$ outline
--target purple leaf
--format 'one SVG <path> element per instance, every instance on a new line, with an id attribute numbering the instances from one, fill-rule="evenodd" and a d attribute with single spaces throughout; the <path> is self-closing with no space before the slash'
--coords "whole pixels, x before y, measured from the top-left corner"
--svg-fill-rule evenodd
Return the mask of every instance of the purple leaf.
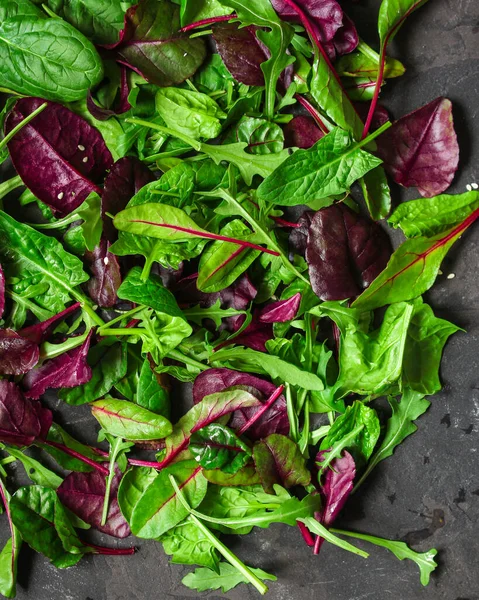
<path id="1" fill-rule="evenodd" d="M 125 113 L 132 108 L 128 100 L 130 90 L 128 85 L 127 72 L 126 66 L 120 65 L 119 97 L 116 108 L 112 109 L 104 108 L 96 104 L 90 91 L 88 91 L 87 100 L 87 106 L 88 110 L 93 117 L 98 120 L 103 121 L 107 120 L 113 116 Z"/>
<path id="2" fill-rule="evenodd" d="M 323 507 L 321 512 L 315 516 L 321 524 L 327 527 L 331 526 L 344 506 L 353 488 L 353 483 L 356 473 L 356 469 L 353 457 L 345 450 L 344 454 L 341 458 L 337 458 L 332 461 L 324 476 L 320 490 L 323 502 Z M 323 538 L 318 537 L 315 546 L 315 554 L 319 551 Z M 317 454 L 316 461 L 321 462 L 326 451 L 322 451 Z"/>
<path id="3" fill-rule="evenodd" d="M 298 293 L 285 300 L 281 300 L 270 303 L 263 307 L 258 317 L 258 321 L 265 323 L 280 323 L 289 321 L 295 318 L 300 306 L 301 298 L 301 294 Z"/>
<path id="4" fill-rule="evenodd" d="M 193 75 L 202 63 L 206 55 L 206 51 L 204 43 L 200 38 L 190 39 L 188 34 L 180 31 L 179 7 L 165 0 L 141 0 L 137 5 L 130 7 L 126 13 L 124 29 L 120 33 L 119 42 L 105 47 L 117 50 L 121 62 L 141 75 L 151 83 L 161 86 L 169 86 L 181 83 Z"/>
<path id="5" fill-rule="evenodd" d="M 236 386 L 242 386 L 263 403 L 272 395 L 276 388 L 274 384 L 252 375 L 225 368 L 214 368 L 201 373 L 196 379 L 193 386 L 193 399 L 195 404 L 201 401 L 203 397 L 216 392 L 221 392 L 228 388 Z M 289 423 L 286 410 L 286 399 L 282 394 L 272 406 L 248 431 L 248 437 L 253 440 L 261 439 L 272 433 L 289 434 Z M 238 431 L 260 408 L 253 407 L 235 411 L 228 427 Z"/>
<path id="6" fill-rule="evenodd" d="M 46 434 L 46 427 L 51 425 L 51 412 L 47 409 L 43 408 L 40 403 L 26 399 L 20 390 L 13 382 L 9 382 L 5 380 L 0 380 L 0 440 L 4 443 L 12 444 L 18 446 L 27 446 L 32 444 L 41 435 Z"/>
<path id="7" fill-rule="evenodd" d="M 285 138 L 285 147 L 296 147 L 306 149 L 311 147 L 320 139 L 325 136 L 316 124 L 313 118 L 301 115 L 295 117 L 284 127 L 283 131 Z"/>
<path id="8" fill-rule="evenodd" d="M 88 292 L 93 301 L 100 307 L 112 307 L 118 302 L 117 291 L 121 283 L 121 279 L 120 266 L 117 257 L 109 252 L 110 243 L 102 239 L 99 246 L 96 247 L 92 253 L 88 253 L 87 259 L 91 260 L 90 269 L 93 275 L 88 282 Z"/>
<path id="9" fill-rule="evenodd" d="M 390 115 L 386 108 L 378 104 L 377 104 L 374 111 L 371 122 L 370 131 L 374 131 L 390 120 Z M 364 103 L 359 102 L 354 104 L 354 106 L 360 117 L 364 122 L 368 115 L 369 110 L 369 106 Z"/>
<path id="10" fill-rule="evenodd" d="M 304 256 L 306 251 L 308 235 L 312 220 L 315 214 L 314 211 L 306 210 L 300 217 L 296 223 L 300 226 L 295 228 L 290 232 L 289 239 L 289 247 L 292 252 L 301 256 Z"/>
<path id="11" fill-rule="evenodd" d="M 441 194 L 448 188 L 458 167 L 459 149 L 453 122 L 452 107 L 450 100 L 440 97 L 423 107 L 401 118 L 384 134 L 378 138 L 378 154 L 384 161 L 386 169 L 398 184 L 408 187 L 417 187 L 422 196 L 429 197 Z"/>
<path id="12" fill-rule="evenodd" d="M 91 192 L 102 193 L 98 186 L 114 161 L 99 132 L 82 118 L 58 103 L 49 102 L 47 108 L 17 133 L 8 145 L 13 164 L 24 183 L 36 197 L 51 207 L 55 213 L 61 216 L 68 214 L 81 205 Z M 23 98 L 18 100 L 5 121 L 6 134 L 44 102 L 39 98 Z"/>
<path id="13" fill-rule="evenodd" d="M 229 24 L 214 25 L 213 30 L 213 38 L 216 43 L 217 50 L 226 66 L 234 78 L 238 81 L 246 85 L 255 86 L 264 86 L 264 76 L 260 66 L 268 57 L 264 48 L 257 38 L 253 27 L 249 27 L 239 28 L 238 24 L 231 23 Z"/>
<path id="14" fill-rule="evenodd" d="M 353 52 L 359 44 L 359 37 L 355 26 L 352 20 L 345 14 L 343 14 L 343 25 L 336 33 L 332 40 L 323 45 L 331 60 L 335 60 L 339 56 Z"/>
<path id="15" fill-rule="evenodd" d="M 86 361 L 92 334 L 91 330 L 86 339 L 82 345 L 59 356 L 47 361 L 41 366 L 30 371 L 23 379 L 23 384 L 26 388 L 25 397 L 30 398 L 38 399 L 48 388 L 73 387 L 86 383 L 91 379 L 92 373 L 91 368 Z"/>
<path id="16" fill-rule="evenodd" d="M 58 321 L 62 320 L 77 310 L 81 306 L 80 302 L 77 302 L 56 315 L 47 320 L 22 329 L 19 332 L 21 336 L 39 345 L 45 341 L 50 337 L 57 325 Z"/>
<path id="17" fill-rule="evenodd" d="M 118 232 L 114 226 L 111 219 L 105 216 L 105 212 L 115 214 L 125 209 L 129 201 L 141 188 L 155 179 L 151 171 L 139 160 L 133 157 L 124 157 L 115 162 L 105 180 L 102 196 L 102 213 L 104 220 L 104 234 L 110 242 L 114 242 L 118 236 Z"/>
<path id="18" fill-rule="evenodd" d="M 38 363 L 40 354 L 37 343 L 23 337 L 16 332 L 10 329 L 0 329 L 0 375 L 20 375 L 28 372 Z"/>
<path id="19" fill-rule="evenodd" d="M 117 492 L 122 476 L 118 468 L 113 478 L 110 490 L 109 512 L 105 525 L 101 526 L 102 513 L 106 488 L 106 477 L 95 470 L 87 473 L 71 472 L 57 490 L 61 503 L 75 514 L 98 530 L 109 535 L 119 538 L 126 538 L 131 532 L 127 522 L 121 514 L 117 499 Z"/>
<path id="20" fill-rule="evenodd" d="M 301 452 L 297 444 L 284 435 L 273 434 L 255 444 L 253 450 L 253 457 L 256 469 L 259 474 L 263 487 L 267 493 L 274 493 L 274 484 L 278 484 L 286 488 L 290 488 L 296 485 L 307 486 L 311 480 L 311 475 L 306 466 L 306 461 Z"/>
<path id="21" fill-rule="evenodd" d="M 386 266 L 392 251 L 388 236 L 377 223 L 356 213 L 342 203 L 319 210 L 313 218 L 309 232 L 306 251 L 306 255 L 312 287 L 317 296 L 323 300 L 339 300 L 356 297 L 367 287 Z"/>
<path id="22" fill-rule="evenodd" d="M 336 0 L 295 0 L 295 4 L 305 12 L 317 34 L 321 42 L 325 43 L 333 39 L 337 32 L 343 25 L 343 12 L 340 6 Z M 289 20 L 295 22 L 301 22 L 297 12 L 283 0 L 272 0 L 272 4 L 277 13 L 285 20 Z"/>
<path id="23" fill-rule="evenodd" d="M 5 279 L 2 267 L 0 264 L 0 318 L 2 317 L 5 305 Z"/>

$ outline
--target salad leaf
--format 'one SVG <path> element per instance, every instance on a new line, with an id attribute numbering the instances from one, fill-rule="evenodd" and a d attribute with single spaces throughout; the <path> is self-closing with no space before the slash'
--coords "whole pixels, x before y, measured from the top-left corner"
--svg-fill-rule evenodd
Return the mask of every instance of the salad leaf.
<path id="1" fill-rule="evenodd" d="M 170 404 L 168 388 L 167 384 L 161 374 L 155 373 L 150 364 L 149 360 L 144 360 L 140 371 L 138 380 L 137 393 L 134 400 L 138 405 L 150 411 L 163 416 L 169 419 L 170 415 Z"/>
<path id="2" fill-rule="evenodd" d="M 205 470 L 204 469 L 203 474 L 208 481 L 218 486 L 246 486 L 255 485 L 260 483 L 260 479 L 253 465 L 247 465 L 234 474 L 227 474 L 219 469 Z"/>
<path id="3" fill-rule="evenodd" d="M 250 459 L 252 454 L 249 448 L 232 430 L 225 426 L 218 423 L 212 423 L 197 431 L 191 436 L 189 448 L 194 457 L 201 466 L 207 469 L 220 469 L 225 473 L 233 474 L 239 471 Z"/>
<path id="4" fill-rule="evenodd" d="M 219 574 L 210 568 L 197 568 L 194 572 L 187 575 L 182 579 L 182 583 L 189 588 L 201 592 L 208 590 L 215 590 L 220 589 L 224 594 L 241 583 L 249 583 L 248 579 L 231 564 L 224 562 L 219 562 Z M 276 581 L 276 576 L 270 574 L 260 569 L 251 568 L 251 571 L 262 580 Z"/>
<path id="5" fill-rule="evenodd" d="M 38 363 L 39 359 L 39 349 L 36 343 L 18 334 L 13 330 L 9 329 L 0 329 L 0 375 L 18 375 L 26 373 Z"/>
<path id="6" fill-rule="evenodd" d="M 91 254 L 92 261 L 90 267 L 92 276 L 88 283 L 88 293 L 96 305 L 106 308 L 112 308 L 118 301 L 117 292 L 121 282 L 120 266 L 116 256 L 109 252 L 109 244 L 104 238 Z"/>
<path id="7" fill-rule="evenodd" d="M 2 316 L 4 311 L 5 303 L 5 278 L 3 270 L 1 264 L 0 266 L 0 319 Z"/>
<path id="8" fill-rule="evenodd" d="M 58 324 L 59 321 L 64 319 L 76 311 L 77 311 L 80 306 L 80 302 L 78 302 L 71 305 L 64 310 L 55 315 L 49 319 L 46 320 L 21 329 L 20 331 L 20 335 L 36 344 L 40 344 L 48 339 L 53 333 Z"/>
<path id="9" fill-rule="evenodd" d="M 302 115 L 298 115 L 286 124 L 283 130 L 286 147 L 297 147 L 303 149 L 309 149 L 325 135 L 317 126 L 312 118 Z"/>
<path id="10" fill-rule="evenodd" d="M 172 555 L 171 562 L 174 564 L 186 564 L 199 565 L 218 571 L 219 559 L 218 552 L 205 535 L 198 527 L 195 523 L 187 519 L 165 533 L 161 538 L 161 543 L 166 554 Z"/>

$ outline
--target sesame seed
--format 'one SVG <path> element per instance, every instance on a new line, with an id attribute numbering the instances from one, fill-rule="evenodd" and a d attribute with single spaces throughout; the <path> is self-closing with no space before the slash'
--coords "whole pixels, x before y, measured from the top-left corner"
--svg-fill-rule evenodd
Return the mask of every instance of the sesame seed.
<path id="1" fill-rule="evenodd" d="M 451 273 L 447 275 L 447 279 L 449 279 L 450 280 L 455 278 L 455 274 L 453 273 Z"/>
<path id="2" fill-rule="evenodd" d="M 107 257 L 106 256 L 103 260 L 104 264 L 107 265 L 109 264 L 109 258 Z"/>
<path id="3" fill-rule="evenodd" d="M 469 184 L 467 184 L 466 187 L 467 191 L 472 191 L 472 186 Z"/>
<path id="4" fill-rule="evenodd" d="M 60 192 L 57 196 L 57 197 L 60 201 L 63 197 L 64 195 L 64 192 Z"/>
<path id="5" fill-rule="evenodd" d="M 83 151 L 85 151 L 85 147 L 82 145 L 78 145 L 78 150 Z"/>
<path id="6" fill-rule="evenodd" d="M 86 155 L 83 159 L 83 163 L 86 163 L 88 161 L 88 157 Z"/>
<path id="7" fill-rule="evenodd" d="M 472 182 L 471 187 L 475 190 L 479 189 L 479 184 L 475 183 L 473 183 Z"/>

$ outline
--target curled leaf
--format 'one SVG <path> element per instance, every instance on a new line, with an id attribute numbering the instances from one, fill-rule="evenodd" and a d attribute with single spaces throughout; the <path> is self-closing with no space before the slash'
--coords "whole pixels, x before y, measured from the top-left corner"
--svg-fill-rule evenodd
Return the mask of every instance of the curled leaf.
<path id="1" fill-rule="evenodd" d="M 18 375 L 26 373 L 36 365 L 39 359 L 39 349 L 36 343 L 28 339 L 23 337 L 11 329 L 0 329 L 0 375 Z"/>

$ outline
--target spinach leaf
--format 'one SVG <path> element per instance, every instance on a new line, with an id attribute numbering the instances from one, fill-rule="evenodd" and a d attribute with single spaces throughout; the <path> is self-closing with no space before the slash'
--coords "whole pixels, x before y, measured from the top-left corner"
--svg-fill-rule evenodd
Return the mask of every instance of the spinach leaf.
<path id="1" fill-rule="evenodd" d="M 199 565 L 217 571 L 219 563 L 219 556 L 217 551 L 210 541 L 196 524 L 187 519 L 165 533 L 160 539 L 166 554 L 172 555 L 171 562 L 174 564 L 184 564 Z"/>
<path id="2" fill-rule="evenodd" d="M 157 477 L 157 472 L 153 468 L 139 467 L 133 467 L 126 472 L 120 483 L 118 491 L 118 501 L 120 508 L 122 514 L 128 523 L 131 522 L 133 511 L 135 507 L 142 495 L 149 486 Z"/>
<path id="3" fill-rule="evenodd" d="M 254 154 L 265 154 L 278 153 L 282 151 L 284 146 L 284 135 L 280 126 L 275 123 L 262 119 L 243 116 L 234 127 L 231 128 L 224 140 L 225 143 L 242 142 L 246 142 L 249 151 Z"/>
<path id="4" fill-rule="evenodd" d="M 250 449 L 232 430 L 225 426 L 218 423 L 212 423 L 195 432 L 190 439 L 189 449 L 199 464 L 206 469 L 219 469 L 225 473 L 234 474 L 249 462 L 252 454 Z"/>
<path id="5" fill-rule="evenodd" d="M 12 446 L 5 447 L 6 452 L 21 462 L 27 475 L 35 484 L 56 490 L 62 483 L 63 479 L 32 457 L 26 454 L 19 449 Z"/>
<path id="6" fill-rule="evenodd" d="M 228 15 L 231 11 L 228 7 L 224 7 L 216 0 L 181 0 L 180 4 L 181 6 L 181 11 L 180 15 L 181 19 L 181 26 L 183 27 L 188 24 L 207 18 L 217 17 L 219 16 Z"/>
<path id="7" fill-rule="evenodd" d="M 87 40 L 82 34 L 69 24 L 60 19 L 52 19 L 40 18 L 36 15 L 9 16 L 9 10 L 0 21 L 0 74 L 3 87 L 23 95 L 39 96 L 46 99 L 67 102 L 78 100 L 85 96 L 88 90 L 100 82 L 103 75 L 103 66 L 100 58 L 92 43 Z"/>
<path id="8" fill-rule="evenodd" d="M 160 374 L 156 374 L 152 368 L 149 360 L 145 360 L 142 365 L 139 376 L 137 394 L 134 400 L 138 405 L 152 412 L 163 416 L 169 420 L 170 415 L 170 403 L 168 387 L 165 381 L 165 377 Z"/>

